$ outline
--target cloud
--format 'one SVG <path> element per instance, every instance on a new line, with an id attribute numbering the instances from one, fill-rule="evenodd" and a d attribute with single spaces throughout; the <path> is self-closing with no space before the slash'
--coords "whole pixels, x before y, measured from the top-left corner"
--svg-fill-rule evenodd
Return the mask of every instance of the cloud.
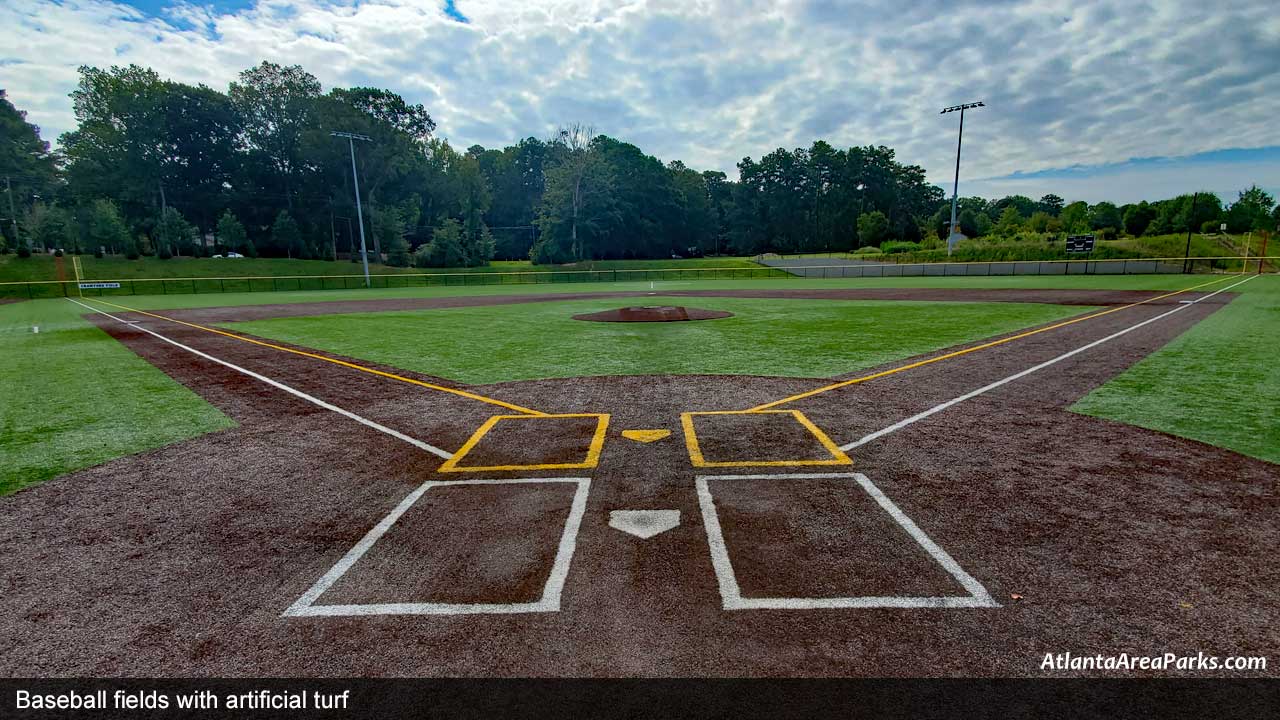
<path id="1" fill-rule="evenodd" d="M 1050 180 L 1025 174 L 1060 167 L 1114 163 L 1118 158 L 1191 155 L 1223 149 L 1276 146 L 1274 118 L 1280 115 L 1280 13 L 1262 1 L 1008 0 L 1004 2 L 766 0 L 528 0 L 518 3 L 472 0 L 259 0 L 249 6 L 178 3 L 149 12 L 105 0 L 9 0 L 0 7 L 0 26 L 16 29 L 0 52 L 0 85 L 52 138 L 75 125 L 69 98 L 79 65 L 143 64 L 177 80 L 224 88 L 239 71 L 263 59 L 305 66 L 327 86 L 385 86 L 429 107 L 442 134 L 458 145 L 504 145 L 525 136 L 548 137 L 557 124 L 581 120 L 662 158 L 731 173 L 739 159 L 824 138 L 836 145 L 885 144 L 897 148 L 900 160 L 923 165 L 934 182 L 950 184 L 957 116 L 937 114 L 941 106 L 982 99 L 988 107 L 965 116 L 964 176 L 992 178 L 989 188 Z"/>
<path id="2" fill-rule="evenodd" d="M 1122 203 L 1165 198 L 1195 191 L 1210 191 L 1226 202 L 1234 201 L 1239 191 L 1255 183 L 1274 196 L 1280 195 L 1280 145 L 1262 148 L 1222 150 L 1177 157 L 1135 158 L 1120 162 L 1097 165 L 1082 165 L 964 181 L 961 187 L 962 194 L 998 197 L 1010 194 L 1021 194 L 1036 198 L 1049 193 L 1092 203 L 1104 200 Z"/>

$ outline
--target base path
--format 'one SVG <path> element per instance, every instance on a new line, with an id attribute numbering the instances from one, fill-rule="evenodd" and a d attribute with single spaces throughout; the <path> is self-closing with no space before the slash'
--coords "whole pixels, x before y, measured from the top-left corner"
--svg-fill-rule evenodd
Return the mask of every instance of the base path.
<path id="1" fill-rule="evenodd" d="M 466 390 L 550 414 L 534 417 L 137 314 L 91 318 L 117 339 L 234 418 L 239 427 L 73 473 L 0 500 L 0 617 L 0 673 L 13 676 L 92 675 L 796 676 L 1039 675 L 1045 653 L 1266 655 L 1280 645 L 1276 465 L 1185 439 L 1070 413 L 1072 402 L 1216 311 L 1233 296 L 1218 295 L 851 450 L 838 448 L 951 399 L 1202 297 L 1190 292 L 754 414 L 741 411 L 832 383 L 831 379 L 699 376 L 599 377 L 504 383 Z M 147 334 L 141 327 L 452 453 L 447 460 Z M 262 306 L 164 313 L 197 324 L 267 316 Z M 345 303 L 269 306 L 281 313 L 355 311 Z M 1108 298 L 1074 290 L 1059 301 L 1096 305 Z M 462 388 L 450 381 L 380 368 L 431 383 Z M 956 300 L 928 290 L 901 299 Z"/>

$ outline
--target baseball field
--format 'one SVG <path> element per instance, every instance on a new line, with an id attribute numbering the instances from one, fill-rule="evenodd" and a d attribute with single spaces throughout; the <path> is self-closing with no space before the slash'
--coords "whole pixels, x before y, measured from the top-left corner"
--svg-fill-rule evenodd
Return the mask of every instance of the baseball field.
<path id="1" fill-rule="evenodd" d="M 1226 658 L 1272 655 L 1280 636 L 1277 505 L 1280 485 L 1280 276 L 1196 275 L 712 280 L 138 296 L 94 295 L 0 303 L 0 384 L 8 389 L 0 425 L 0 674 L 19 676 L 1039 676 L 1046 653 L 1210 653 Z M 692 321 L 623 322 L 626 307 L 641 315 L 685 307 Z"/>

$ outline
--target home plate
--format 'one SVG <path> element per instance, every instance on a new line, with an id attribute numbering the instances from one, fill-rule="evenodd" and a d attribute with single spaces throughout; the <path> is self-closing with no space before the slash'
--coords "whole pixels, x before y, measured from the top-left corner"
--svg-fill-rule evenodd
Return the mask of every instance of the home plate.
<path id="1" fill-rule="evenodd" d="M 680 522 L 680 512 L 676 510 L 617 510 L 610 513 L 609 526 L 626 533 L 645 539 L 649 538 L 678 526 Z"/>

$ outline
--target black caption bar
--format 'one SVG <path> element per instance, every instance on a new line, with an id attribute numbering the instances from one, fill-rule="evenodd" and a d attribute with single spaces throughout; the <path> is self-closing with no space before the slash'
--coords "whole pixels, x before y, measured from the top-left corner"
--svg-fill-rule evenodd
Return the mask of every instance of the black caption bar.
<path id="1" fill-rule="evenodd" d="M 0 718 L 321 718 L 335 720 L 353 718 L 645 718 L 940 717 L 986 718 L 1047 717 L 1275 717 L 1280 709 L 1280 680 L 1189 679 L 1113 680 L 1072 679 L 1016 680 L 618 680 L 365 679 L 284 680 L 278 679 L 108 679 L 52 680 L 0 680 Z"/>

